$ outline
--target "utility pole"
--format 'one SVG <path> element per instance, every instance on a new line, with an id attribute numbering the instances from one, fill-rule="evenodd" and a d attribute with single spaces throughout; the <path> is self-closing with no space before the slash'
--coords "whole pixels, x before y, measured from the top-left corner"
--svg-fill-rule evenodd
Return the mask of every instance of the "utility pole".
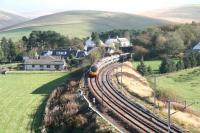
<path id="1" fill-rule="evenodd" d="M 154 74 L 154 108 L 156 108 L 156 86 L 157 88 L 156 80 L 156 76 Z"/>
<path id="2" fill-rule="evenodd" d="M 170 129 L 171 131 L 170 126 L 170 114 L 171 116 L 170 111 L 170 100 L 168 100 L 168 133 L 170 133 Z"/>
<path id="3" fill-rule="evenodd" d="M 122 89 L 122 71 L 123 61 L 122 59 L 121 68 L 121 91 Z M 123 57 L 122 56 L 122 58 L 123 58 Z"/>

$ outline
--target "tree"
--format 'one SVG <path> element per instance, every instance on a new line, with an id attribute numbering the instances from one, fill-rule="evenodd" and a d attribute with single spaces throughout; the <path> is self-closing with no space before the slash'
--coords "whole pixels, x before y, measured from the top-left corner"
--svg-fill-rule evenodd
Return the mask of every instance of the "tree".
<path id="1" fill-rule="evenodd" d="M 4 36 L 1 41 L 1 47 L 4 58 L 4 61 L 8 61 L 9 48 L 8 41 Z"/>
<path id="2" fill-rule="evenodd" d="M 99 44 L 100 46 L 100 38 L 98 33 L 96 32 L 92 32 L 91 39 L 92 37 L 92 41 L 94 41 L 94 42 L 98 48 Z"/>
<path id="3" fill-rule="evenodd" d="M 162 60 L 161 64 L 159 69 L 160 73 L 166 73 L 176 71 L 176 66 L 173 60 L 167 57 L 164 57 Z"/>
<path id="4" fill-rule="evenodd" d="M 139 56 L 141 60 L 149 51 L 147 49 L 141 46 L 136 46 L 138 45 L 134 46 L 134 49 L 136 56 Z"/>
<path id="5" fill-rule="evenodd" d="M 128 39 L 129 41 L 130 39 L 130 32 L 129 31 L 125 31 L 124 33 L 124 37 Z"/>
<path id="6" fill-rule="evenodd" d="M 4 54 L 2 49 L 0 45 L 0 61 L 1 63 L 4 59 Z"/>
<path id="7" fill-rule="evenodd" d="M 150 64 L 147 68 L 148 73 L 149 75 L 153 74 L 153 72 L 151 67 Z"/>
<path id="8" fill-rule="evenodd" d="M 176 63 L 176 67 L 177 71 L 181 70 L 185 68 L 183 61 L 181 59 Z"/>
<path id="9" fill-rule="evenodd" d="M 187 56 L 183 58 L 183 62 L 186 69 L 191 67 L 191 61 L 190 60 Z"/>
<path id="10" fill-rule="evenodd" d="M 196 60 L 197 58 L 197 65 L 200 66 L 200 53 L 198 53 Z"/>
<path id="11" fill-rule="evenodd" d="M 9 52 L 8 57 L 7 57 L 9 62 L 14 61 L 17 55 L 17 51 L 16 47 L 14 43 L 10 38 L 8 41 Z"/>
<path id="12" fill-rule="evenodd" d="M 147 68 L 144 63 L 143 60 L 141 60 L 139 65 L 137 67 L 137 71 L 144 76 L 144 75 L 148 75 L 148 71 Z"/>
<path id="13" fill-rule="evenodd" d="M 189 59 L 191 63 L 191 67 L 193 67 L 197 66 L 197 59 L 196 61 L 197 54 L 195 52 L 191 52 L 189 55 Z"/>
<path id="14" fill-rule="evenodd" d="M 174 32 L 175 33 L 169 33 L 167 39 L 165 46 L 166 53 L 169 55 L 172 55 L 177 54 L 181 52 L 183 52 L 184 48 L 185 48 L 184 45 L 184 41 L 183 41 L 178 33 Z"/>

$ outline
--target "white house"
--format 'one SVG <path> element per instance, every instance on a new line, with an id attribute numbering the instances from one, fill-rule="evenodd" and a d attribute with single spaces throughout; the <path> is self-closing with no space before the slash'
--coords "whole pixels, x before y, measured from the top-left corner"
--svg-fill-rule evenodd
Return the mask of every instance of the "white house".
<path id="1" fill-rule="evenodd" d="M 66 64 L 65 60 L 60 57 L 56 56 L 41 56 L 40 58 L 36 59 L 27 59 L 25 60 L 23 66 L 24 64 L 24 70 L 45 70 L 49 71 L 60 70 L 64 70 L 66 68 Z"/>
<path id="2" fill-rule="evenodd" d="M 200 41 L 198 44 L 193 47 L 193 51 L 195 51 L 200 52 Z"/>
<path id="3" fill-rule="evenodd" d="M 96 46 L 95 42 L 93 41 L 92 40 L 91 36 L 89 39 L 85 41 L 85 43 L 84 50 L 88 51 L 92 48 Z M 103 40 L 100 40 L 100 45 L 104 45 L 105 44 L 101 41 Z"/>
<path id="4" fill-rule="evenodd" d="M 131 45 L 129 40 L 126 38 L 120 38 L 116 37 L 115 39 L 113 38 L 109 38 L 109 39 L 105 41 L 105 46 L 109 47 L 113 47 L 117 44 L 120 44 L 120 47 L 129 47 Z"/>

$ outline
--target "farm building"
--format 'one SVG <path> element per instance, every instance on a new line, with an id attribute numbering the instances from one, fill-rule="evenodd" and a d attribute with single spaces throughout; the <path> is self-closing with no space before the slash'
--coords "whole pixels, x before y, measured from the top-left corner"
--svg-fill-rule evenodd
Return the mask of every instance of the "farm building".
<path id="1" fill-rule="evenodd" d="M 198 44 L 193 47 L 193 51 L 195 51 L 200 52 L 200 41 Z"/>
<path id="2" fill-rule="evenodd" d="M 24 64 L 24 70 L 45 70 L 49 71 L 60 70 L 64 70 L 66 67 L 66 63 L 64 59 L 58 56 L 42 56 L 37 59 L 27 59 L 25 60 L 23 66 Z"/>

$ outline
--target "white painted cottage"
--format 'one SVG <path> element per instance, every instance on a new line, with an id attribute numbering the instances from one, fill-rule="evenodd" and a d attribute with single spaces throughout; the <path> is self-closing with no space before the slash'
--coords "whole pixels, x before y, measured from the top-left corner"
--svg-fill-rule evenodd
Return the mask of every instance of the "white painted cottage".
<path id="1" fill-rule="evenodd" d="M 58 56 L 41 56 L 40 58 L 36 59 L 27 59 L 25 60 L 23 66 L 24 64 L 24 70 L 38 70 L 36 71 L 41 70 L 51 71 L 58 70 L 64 70 L 66 68 L 66 64 L 65 60 Z"/>
<path id="2" fill-rule="evenodd" d="M 105 41 L 105 46 L 109 47 L 113 47 L 117 44 L 120 44 L 120 47 L 129 47 L 131 45 L 129 40 L 126 38 L 121 38 L 115 37 L 117 38 L 109 38 L 109 39 Z"/>
<path id="3" fill-rule="evenodd" d="M 93 42 L 91 36 L 89 39 L 85 41 L 85 43 L 84 50 L 88 51 L 97 45 L 94 43 L 94 40 Z M 100 39 L 100 45 L 104 45 L 104 44 Z"/>
<path id="4" fill-rule="evenodd" d="M 198 44 L 193 47 L 193 51 L 195 51 L 200 52 L 200 41 Z"/>

